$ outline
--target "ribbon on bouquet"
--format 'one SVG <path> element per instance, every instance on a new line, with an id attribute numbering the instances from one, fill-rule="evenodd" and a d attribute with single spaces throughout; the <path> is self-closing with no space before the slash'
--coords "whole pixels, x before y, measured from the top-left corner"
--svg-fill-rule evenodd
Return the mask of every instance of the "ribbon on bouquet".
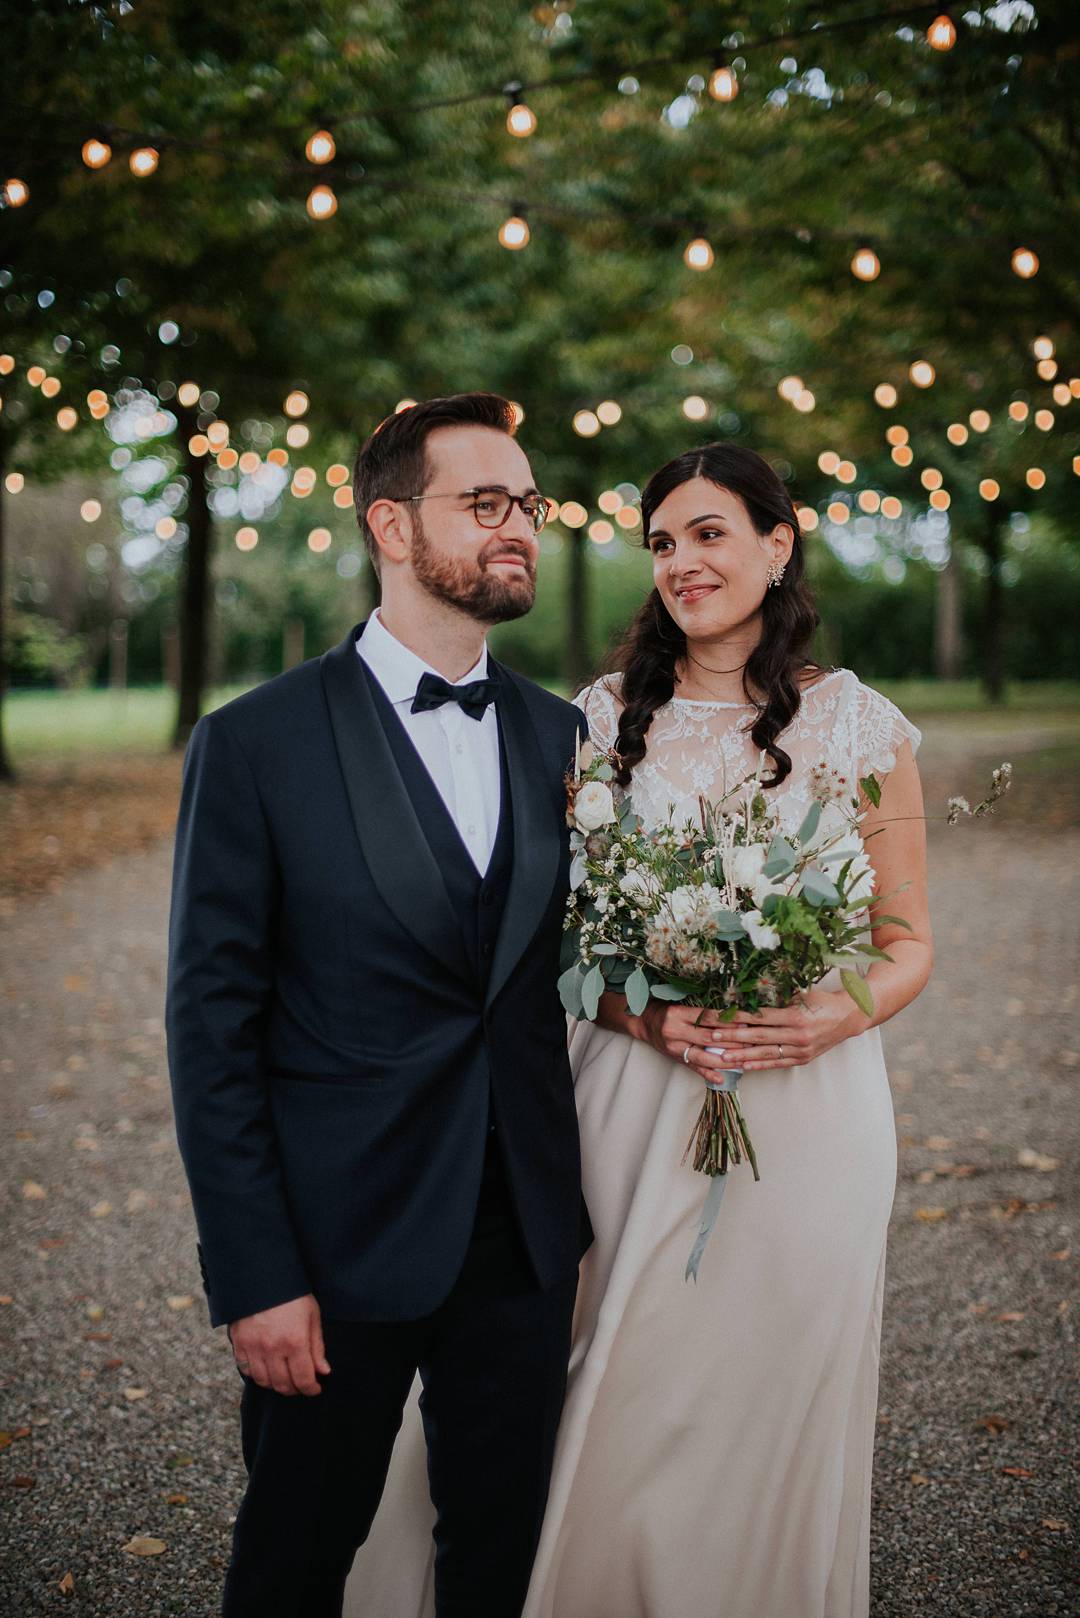
<path id="1" fill-rule="evenodd" d="M 694 1279 L 696 1284 L 701 1259 L 717 1219 L 727 1186 L 728 1172 L 711 1175 L 709 1190 L 702 1211 L 697 1235 L 685 1271 L 684 1280 Z M 736 1095 L 742 1074 L 742 1069 L 723 1069 L 718 1078 L 705 1080 L 706 1088 L 711 1091 Z M 719 1048 L 707 1047 L 711 1052 L 716 1053 Z"/>

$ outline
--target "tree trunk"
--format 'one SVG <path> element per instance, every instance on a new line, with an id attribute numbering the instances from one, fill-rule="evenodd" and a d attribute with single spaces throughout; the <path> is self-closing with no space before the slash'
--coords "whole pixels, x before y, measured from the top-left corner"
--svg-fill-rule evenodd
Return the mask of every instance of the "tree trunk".
<path id="1" fill-rule="evenodd" d="M 11 781 L 16 777 L 7 752 L 4 736 L 4 701 L 7 688 L 7 664 L 5 652 L 4 619 L 5 599 L 5 545 L 4 541 L 5 511 L 5 498 L 3 482 L 5 467 L 5 451 L 4 435 L 0 431 L 0 781 Z"/>
<path id="2" fill-rule="evenodd" d="M 589 599 L 588 538 L 584 529 L 567 529 L 568 559 L 566 579 L 567 596 L 566 611 L 567 636 L 564 663 L 564 674 L 570 684 L 570 694 L 575 693 L 585 685 L 593 671 L 589 642 Z"/>
<path id="3" fill-rule="evenodd" d="M 938 679 L 950 681 L 958 679 L 962 662 L 962 610 L 960 565 L 957 542 L 951 537 L 949 559 L 946 567 L 936 575 L 935 622 L 935 674 Z"/>
<path id="4" fill-rule="evenodd" d="M 194 413 L 179 408 L 178 414 L 185 447 L 184 451 L 189 487 L 187 514 L 188 534 L 181 592 L 179 634 L 179 694 L 177 722 L 173 738 L 173 748 L 184 749 L 201 712 L 206 676 L 210 604 L 210 560 L 212 529 L 203 457 L 194 456 L 187 447 L 188 440 L 198 430 Z"/>
<path id="5" fill-rule="evenodd" d="M 1004 645 L 1004 590 L 1002 576 L 1003 552 L 1003 520 L 992 508 L 988 513 L 982 540 L 982 548 L 988 563 L 984 600 L 983 659 L 983 685 L 988 700 L 995 705 L 1003 703 L 1005 692 L 1003 653 Z"/>

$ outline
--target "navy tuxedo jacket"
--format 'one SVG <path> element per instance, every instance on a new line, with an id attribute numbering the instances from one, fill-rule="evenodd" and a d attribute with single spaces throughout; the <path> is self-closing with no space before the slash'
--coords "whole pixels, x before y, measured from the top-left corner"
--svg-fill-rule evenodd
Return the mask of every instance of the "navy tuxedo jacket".
<path id="1" fill-rule="evenodd" d="M 177 1131 L 192 1193 L 212 1322 L 223 1324 L 312 1291 L 331 1319 L 414 1320 L 442 1303 L 459 1273 L 472 1229 L 492 1108 L 514 1209 L 539 1283 L 547 1287 L 572 1273 L 592 1236 L 581 1195 L 577 1121 L 556 979 L 569 864 L 563 780 L 585 722 L 577 709 L 498 664 L 498 715 L 513 813 L 513 861 L 487 982 L 479 978 L 437 863 L 395 761 L 356 647 L 357 626 L 339 646 L 203 717 L 192 734 L 185 767 L 174 867 L 166 1022 Z"/>

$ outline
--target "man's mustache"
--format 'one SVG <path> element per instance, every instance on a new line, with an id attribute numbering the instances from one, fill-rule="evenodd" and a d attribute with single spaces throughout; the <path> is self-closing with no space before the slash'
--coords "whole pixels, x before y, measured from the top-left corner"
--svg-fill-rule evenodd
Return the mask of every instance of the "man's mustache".
<path id="1" fill-rule="evenodd" d="M 481 567 L 486 568 L 491 560 L 496 557 L 520 559 L 524 565 L 530 579 L 535 579 L 536 565 L 534 559 L 528 551 L 509 542 L 486 548 L 480 555 L 479 562 Z"/>

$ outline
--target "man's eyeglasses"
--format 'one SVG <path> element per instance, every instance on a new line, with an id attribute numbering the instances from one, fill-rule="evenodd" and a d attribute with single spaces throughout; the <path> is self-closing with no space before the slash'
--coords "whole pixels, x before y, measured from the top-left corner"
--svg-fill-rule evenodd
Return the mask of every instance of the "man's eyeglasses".
<path id="1" fill-rule="evenodd" d="M 494 529 L 500 527 L 508 518 L 514 505 L 518 505 L 535 532 L 539 533 L 545 524 L 551 503 L 538 494 L 513 495 L 498 489 L 473 489 L 457 494 L 447 493 L 401 497 L 402 503 L 412 503 L 434 498 L 449 498 L 470 501 L 475 518 L 482 527 Z"/>

